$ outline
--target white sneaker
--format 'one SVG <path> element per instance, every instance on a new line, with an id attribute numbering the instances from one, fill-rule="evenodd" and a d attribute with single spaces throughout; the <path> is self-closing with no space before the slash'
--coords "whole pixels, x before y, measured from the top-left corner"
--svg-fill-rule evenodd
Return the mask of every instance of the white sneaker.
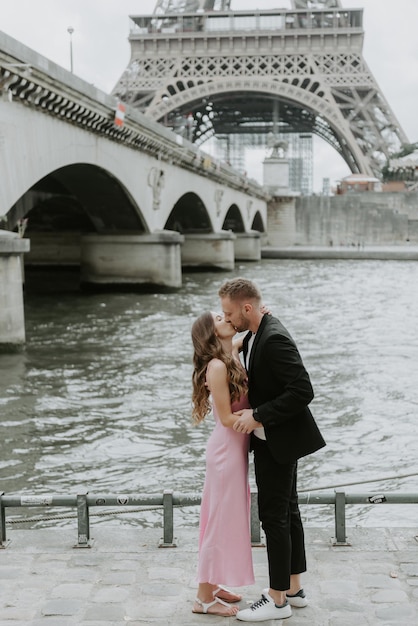
<path id="1" fill-rule="evenodd" d="M 291 607 L 295 607 L 302 608 L 308 606 L 308 600 L 305 593 L 302 587 L 297 594 L 291 595 L 286 594 L 286 598 Z M 269 588 L 265 588 L 262 592 L 265 596 L 269 592 Z"/>
<path id="2" fill-rule="evenodd" d="M 291 606 L 301 608 L 306 607 L 308 604 L 308 600 L 303 589 L 300 589 L 298 593 L 294 595 L 288 595 L 286 596 L 288 601 Z"/>
<path id="3" fill-rule="evenodd" d="M 276 605 L 272 597 L 264 590 L 262 594 L 261 599 L 252 604 L 250 608 L 239 611 L 236 615 L 237 620 L 255 622 L 276 619 L 282 619 L 290 617 L 292 613 L 291 611 L 291 607 L 287 601 L 283 605 L 279 606 Z"/>

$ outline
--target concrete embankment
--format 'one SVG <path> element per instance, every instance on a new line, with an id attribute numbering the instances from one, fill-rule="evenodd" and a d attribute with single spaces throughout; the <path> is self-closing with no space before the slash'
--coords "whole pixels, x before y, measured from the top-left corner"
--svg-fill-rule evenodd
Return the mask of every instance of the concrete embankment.
<path id="1" fill-rule="evenodd" d="M 418 246 L 367 246 L 363 247 L 353 246 L 295 246 L 279 247 L 267 246 L 262 248 L 261 253 L 262 258 L 271 259 L 341 259 L 364 260 L 418 260 Z"/>
<path id="2" fill-rule="evenodd" d="M 95 626 L 132 624 L 136 626 L 153 625 L 192 626 L 205 623 L 229 625 L 242 623 L 233 618 L 196 615 L 191 612 L 196 587 L 194 579 L 196 569 L 198 529 L 178 529 L 175 548 L 158 548 L 162 530 L 105 525 L 92 528 L 93 539 L 91 548 L 75 548 L 76 529 L 9 530 L 7 548 L 0 550 L 0 626 Z M 418 540 L 416 528 L 361 528 L 347 529 L 347 538 L 351 546 L 332 546 L 332 530 L 307 527 L 306 532 L 308 571 L 302 580 L 310 602 L 306 608 L 294 610 L 290 620 L 275 621 L 273 625 L 306 626 L 412 626 L 418 623 Z M 261 590 L 268 585 L 265 547 L 254 547 L 253 551 L 256 585 L 242 589 L 242 608 L 258 598 Z"/>

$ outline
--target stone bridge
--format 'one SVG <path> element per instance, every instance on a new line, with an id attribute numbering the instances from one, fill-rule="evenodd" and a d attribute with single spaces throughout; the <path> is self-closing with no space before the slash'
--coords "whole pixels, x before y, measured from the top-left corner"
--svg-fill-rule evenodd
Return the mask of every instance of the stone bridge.
<path id="1" fill-rule="evenodd" d="M 233 269 L 235 259 L 258 260 L 261 254 L 261 236 L 266 230 L 268 193 L 260 186 L 222 163 L 216 161 L 173 132 L 127 106 L 120 125 L 117 100 L 0 32 L 0 275 L 0 344 L 24 342 L 21 263 L 25 252 L 25 267 L 79 267 L 81 286 L 93 288 L 129 286 L 181 287 L 181 267 L 201 267 L 225 270 Z"/>

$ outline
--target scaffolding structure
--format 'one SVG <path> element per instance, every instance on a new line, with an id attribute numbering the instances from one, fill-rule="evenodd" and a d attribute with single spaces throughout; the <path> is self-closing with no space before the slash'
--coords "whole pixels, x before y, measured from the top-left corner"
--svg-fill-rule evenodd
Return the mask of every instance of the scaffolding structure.
<path id="1" fill-rule="evenodd" d="M 304 195 L 310 195 L 313 191 L 313 134 L 290 133 L 288 134 L 278 134 L 277 138 L 287 143 L 287 159 L 289 163 L 289 190 Z M 256 150 L 263 150 L 267 155 L 268 149 L 268 136 L 264 134 L 232 134 L 228 135 L 215 135 L 211 143 L 213 154 L 216 158 L 229 164 L 241 173 L 246 175 L 246 162 L 249 152 Z M 205 143 L 202 148 L 205 149 Z M 251 172 L 247 173 L 251 176 Z"/>

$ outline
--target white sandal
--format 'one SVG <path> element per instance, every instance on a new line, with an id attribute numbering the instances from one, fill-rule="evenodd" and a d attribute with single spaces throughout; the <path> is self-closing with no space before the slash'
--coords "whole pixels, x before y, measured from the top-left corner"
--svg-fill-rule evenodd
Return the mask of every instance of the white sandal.
<path id="1" fill-rule="evenodd" d="M 208 614 L 208 611 L 208 609 L 216 604 L 221 604 L 226 607 L 231 608 L 230 604 L 216 597 L 212 602 L 206 603 L 202 602 L 197 596 L 194 601 L 202 607 L 202 611 L 195 611 L 193 608 L 191 612 L 196 613 Z M 222 616 L 229 617 L 234 616 L 234 613 L 227 615 L 223 613 L 217 613 L 213 612 L 209 614 L 212 615 Z"/>

